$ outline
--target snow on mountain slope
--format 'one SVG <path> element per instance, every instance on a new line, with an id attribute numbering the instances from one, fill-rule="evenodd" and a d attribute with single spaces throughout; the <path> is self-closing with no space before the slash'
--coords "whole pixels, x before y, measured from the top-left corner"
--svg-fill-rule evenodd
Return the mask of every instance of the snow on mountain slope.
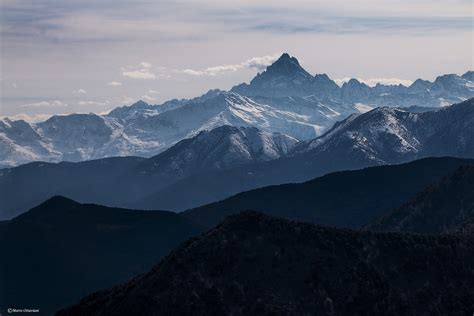
<path id="1" fill-rule="evenodd" d="M 31 126 L 52 149 L 60 153 L 60 159 L 56 160 L 52 160 L 45 157 L 45 161 L 56 161 L 60 160 L 71 161 L 78 161 L 94 159 L 112 156 L 149 155 L 162 151 L 163 144 L 154 139 L 147 139 L 145 142 L 136 135 L 124 133 L 125 127 L 120 121 L 114 118 L 92 114 L 74 114 L 66 116 L 55 116 L 43 122 L 35 124 Z"/>
<path id="2" fill-rule="evenodd" d="M 350 157 L 380 163 L 397 163 L 427 156 L 441 156 L 474 157 L 474 98 L 470 100 L 444 108 L 426 112 L 410 112 L 402 109 L 382 107 L 360 115 L 352 115 L 342 122 L 337 124 L 325 134 L 311 141 L 300 144 L 296 152 L 305 152 L 311 156 L 318 157 L 326 155 L 334 157 L 334 160 Z"/>
<path id="3" fill-rule="evenodd" d="M 140 130 L 144 135 L 155 130 L 160 130 L 160 136 L 170 144 L 184 138 L 190 137 L 203 130 L 209 130 L 223 125 L 244 126 L 253 126 L 264 131 L 286 134 L 299 139 L 310 139 L 319 135 L 336 121 L 343 118 L 349 114 L 358 111 L 354 108 L 341 106 L 335 102 L 328 102 L 328 105 L 316 99 L 308 98 L 295 99 L 291 97 L 282 99 L 260 98 L 253 99 L 231 92 L 221 92 L 217 95 L 202 102 L 192 102 L 173 110 L 168 111 L 158 115 L 138 118 L 133 121 L 129 122 L 125 132 L 129 133 Z"/>
<path id="4" fill-rule="evenodd" d="M 262 99 L 258 102 L 232 92 L 220 92 L 213 91 L 211 95 L 182 103 L 166 111 L 161 112 L 144 103 L 137 103 L 130 109 L 122 108 L 112 111 L 109 115 L 101 116 L 93 114 L 76 114 L 65 116 L 54 116 L 46 121 L 35 124 L 29 124 L 23 121 L 14 123 L 4 120 L 0 130 L 2 158 L 0 163 L 5 166 L 40 160 L 54 162 L 63 160 L 70 161 L 78 161 L 115 156 L 134 155 L 148 157 L 155 155 L 181 140 L 195 135 L 202 131 L 225 125 L 255 127 L 267 132 L 276 132 L 300 139 L 310 139 L 319 135 L 337 120 L 342 119 L 349 113 L 357 111 L 353 108 L 339 108 L 337 103 L 326 104 L 313 98 L 288 99 L 282 100 Z M 20 135 L 32 134 L 19 143 Z"/>
<path id="5" fill-rule="evenodd" d="M 0 119 L 0 167 L 25 163 L 36 160 L 40 160 L 45 157 L 50 157 L 50 159 L 59 159 L 60 153 L 54 151 L 30 125 L 30 124 L 22 120 L 12 121 L 7 118 L 3 119 Z"/>
<path id="6" fill-rule="evenodd" d="M 379 106 L 394 106 L 399 107 L 420 106 L 433 107 L 445 106 L 461 102 L 474 97 L 474 82 L 468 72 L 461 76 L 454 74 L 443 75 L 436 78 L 434 82 L 418 79 L 413 84 L 408 87 L 402 85 L 392 86 L 378 85 L 370 90 L 372 91 L 366 99 L 362 98 L 354 101 L 366 103 Z"/>
<path id="7" fill-rule="evenodd" d="M 419 119 L 419 114 L 407 112 L 399 109 L 387 108 L 378 108 L 363 115 L 356 117 L 352 117 L 345 122 L 341 123 L 340 127 L 317 139 L 309 143 L 307 149 L 313 155 L 319 155 L 325 152 L 336 153 L 341 153 L 350 151 L 354 154 L 357 153 L 361 158 L 371 160 L 378 163 L 386 163 L 391 161 L 395 161 L 401 157 L 414 156 L 420 149 L 420 142 L 418 139 L 417 131 L 413 127 Z M 424 125 L 419 124 L 421 128 Z"/>
<path id="8" fill-rule="evenodd" d="M 327 105 L 314 99 L 309 98 L 303 99 L 297 99 L 290 97 L 276 100 L 272 99 L 259 98 L 255 101 L 249 97 L 245 97 L 235 93 L 224 93 L 225 101 L 228 105 L 224 112 L 219 113 L 218 119 L 214 118 L 207 121 L 203 126 L 204 129 L 210 129 L 215 127 L 216 123 L 220 124 L 219 120 L 224 120 L 233 125 L 240 126 L 255 126 L 262 130 L 270 132 L 277 132 L 289 135 L 299 139 L 310 139 L 319 135 L 336 121 L 350 113 L 354 112 L 354 109 L 340 108 L 338 104 Z"/>
<path id="9" fill-rule="evenodd" d="M 74 114 L 66 116 L 54 116 L 44 122 L 33 124 L 22 121 L 10 121 L 6 119 L 0 121 L 0 166 L 5 167 L 39 160 L 51 162 L 66 161 L 80 161 L 113 156 L 150 155 L 160 152 L 164 146 L 159 141 L 143 141 L 134 135 L 128 135 L 124 132 L 124 126 L 113 118 L 91 114 Z"/>
<path id="10" fill-rule="evenodd" d="M 176 109 L 189 103 L 193 103 L 202 102 L 218 95 L 221 91 L 218 89 L 213 89 L 202 95 L 198 97 L 189 100 L 187 99 L 182 99 L 180 100 L 174 99 L 167 101 L 162 104 L 158 105 L 153 105 L 149 104 L 142 100 L 139 101 L 129 106 L 124 106 L 115 108 L 106 115 L 109 117 L 125 120 L 131 120 L 138 117 L 143 116 L 150 116 L 157 115 L 164 112 L 171 110 Z"/>
<path id="11" fill-rule="evenodd" d="M 145 161 L 140 167 L 140 173 L 144 173 L 153 174 L 158 172 L 162 177 L 166 174 L 175 176 L 189 176 L 190 174 L 204 170 L 219 169 L 225 169 L 248 163 L 267 161 L 279 158 L 289 153 L 299 141 L 289 136 L 277 133 L 270 133 L 261 131 L 254 127 L 238 127 L 226 125 L 207 131 L 203 131 L 194 137 L 181 141 L 166 151 Z"/>

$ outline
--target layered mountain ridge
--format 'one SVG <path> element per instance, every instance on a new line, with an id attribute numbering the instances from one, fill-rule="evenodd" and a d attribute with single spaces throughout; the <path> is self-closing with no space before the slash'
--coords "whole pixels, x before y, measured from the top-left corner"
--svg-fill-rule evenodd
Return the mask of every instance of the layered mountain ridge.
<path id="1" fill-rule="evenodd" d="M 10 217 L 18 214 L 21 209 L 25 210 L 53 195 L 65 195 L 83 202 L 92 202 L 116 206 L 124 206 L 126 201 L 132 201 L 171 184 L 194 173 L 207 172 L 211 170 L 223 170 L 251 163 L 263 162 L 276 159 L 289 153 L 298 142 L 295 138 L 280 134 L 263 132 L 253 127 L 237 127 L 225 125 L 209 131 L 204 131 L 190 139 L 182 140 L 165 152 L 148 159 L 136 157 L 119 157 L 75 163 L 63 162 L 57 164 L 51 163 L 36 162 L 13 168 L 0 170 L 0 218 Z M 23 193 L 23 199 L 14 198 L 20 188 Z"/>
<path id="2" fill-rule="evenodd" d="M 360 115 L 352 115 L 318 138 L 308 141 L 300 141 L 285 135 L 261 131 L 253 127 L 243 127 L 223 126 L 182 141 L 159 155 L 149 158 L 127 157 L 109 158 L 77 163 L 34 163 L 0 170 L 0 218 L 9 218 L 18 214 L 54 195 L 64 195 L 79 201 L 132 208 L 182 210 L 224 199 L 237 193 L 269 185 L 306 181 L 333 171 L 357 169 L 386 164 L 395 164 L 431 156 L 474 157 L 474 99 L 462 103 L 432 111 L 422 112 L 412 112 L 391 108 L 378 108 Z M 19 190 L 23 192 L 21 200 L 14 197 Z"/>
<path id="3" fill-rule="evenodd" d="M 334 227 L 343 227 L 360 228 L 375 221 L 403 203 L 415 197 L 416 194 L 445 176 L 451 176 L 459 168 L 465 166 L 474 166 L 474 159 L 441 158 L 427 158 L 398 165 L 387 165 L 355 170 L 330 173 L 303 183 L 291 183 L 269 186 L 239 193 L 226 199 L 182 212 L 186 217 L 205 226 L 212 226 L 217 224 L 227 216 L 235 214 L 243 210 L 255 210 L 271 215 Z M 444 206 L 451 204 L 452 212 L 444 211 L 444 217 L 437 223 L 448 223 L 447 218 L 456 216 L 457 212 L 472 213 L 470 202 L 474 196 L 472 185 L 466 185 L 474 180 L 474 174 L 470 172 L 463 176 L 454 188 L 464 187 L 457 192 L 453 189 L 437 198 L 445 202 Z M 405 231 L 422 232 L 413 225 L 406 228 Z M 463 198 L 456 202 L 448 203 L 454 196 Z M 390 225 L 380 225 L 380 230 L 390 230 Z M 426 221 L 427 216 L 419 216 L 419 222 Z M 456 210 L 455 205 L 464 204 L 465 206 Z M 434 190 L 433 195 L 440 194 L 439 190 Z"/>
<path id="4" fill-rule="evenodd" d="M 159 153 L 181 140 L 197 135 L 200 131 L 208 130 L 224 125 L 255 127 L 266 132 L 277 132 L 302 140 L 309 140 L 322 134 L 336 122 L 354 113 L 359 113 L 381 106 L 403 107 L 416 106 L 437 107 L 463 101 L 474 96 L 474 84 L 471 71 L 459 76 L 452 74 L 440 76 L 433 82 L 417 80 L 410 87 L 378 85 L 373 88 L 353 79 L 340 87 L 325 74 L 311 75 L 299 64 L 297 59 L 285 53 L 280 58 L 247 84 L 237 85 L 228 91 L 211 90 L 202 96 L 188 100 L 171 100 L 159 105 L 151 105 L 140 101 L 128 107 L 116 108 L 106 115 L 86 114 L 75 114 L 63 116 L 54 116 L 44 122 L 32 123 L 0 119 L 0 167 L 13 166 L 33 161 L 57 162 L 62 161 L 79 161 L 116 156 L 133 156 L 150 157 Z"/>

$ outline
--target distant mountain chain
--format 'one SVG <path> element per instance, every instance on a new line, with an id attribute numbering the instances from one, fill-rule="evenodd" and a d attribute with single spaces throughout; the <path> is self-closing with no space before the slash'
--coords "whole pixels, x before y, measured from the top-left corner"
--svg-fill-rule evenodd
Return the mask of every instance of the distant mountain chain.
<path id="1" fill-rule="evenodd" d="M 192 138 L 183 140 L 162 153 L 150 158 L 120 157 L 73 163 L 68 162 L 52 163 L 37 162 L 0 170 L 0 219 L 12 218 L 54 195 L 63 195 L 82 202 L 143 209 L 164 209 L 178 211 L 221 200 L 240 192 L 274 184 L 306 181 L 330 172 L 406 162 L 419 158 L 448 156 L 466 158 L 474 158 L 474 98 L 461 103 L 431 111 L 423 112 L 382 107 L 359 115 L 352 115 L 340 122 L 320 137 L 306 141 L 299 141 L 289 136 L 261 131 L 254 127 L 221 126 L 210 131 L 204 131 Z M 18 192 L 22 192 L 22 199 L 17 198 Z"/>
<path id="2" fill-rule="evenodd" d="M 452 74 L 440 76 L 433 82 L 418 79 L 410 87 L 380 85 L 370 87 L 352 78 L 340 87 L 326 75 L 311 75 L 300 66 L 296 58 L 283 54 L 280 58 L 248 83 L 237 85 L 229 91 L 211 90 L 202 96 L 188 100 L 172 100 L 160 105 L 150 105 L 142 101 L 129 106 L 114 109 L 108 115 L 84 114 L 75 114 L 64 116 L 54 116 L 43 122 L 33 123 L 0 119 L 0 167 L 14 166 L 34 161 L 56 162 L 63 161 L 79 161 L 116 156 L 133 156 L 150 157 L 161 152 L 182 140 L 223 125 L 241 127 L 255 127 L 263 132 L 284 134 L 302 141 L 312 139 L 324 133 L 337 121 L 343 120 L 350 115 L 365 112 L 378 106 L 403 107 L 439 107 L 462 101 L 474 97 L 474 72 L 470 71 L 461 76 Z"/>

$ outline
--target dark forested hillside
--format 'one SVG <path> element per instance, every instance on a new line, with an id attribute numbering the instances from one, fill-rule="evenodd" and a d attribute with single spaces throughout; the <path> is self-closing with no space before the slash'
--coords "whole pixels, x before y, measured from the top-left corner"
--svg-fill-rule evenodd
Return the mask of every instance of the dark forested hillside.
<path id="1" fill-rule="evenodd" d="M 453 173 L 432 185 L 412 199 L 400 207 L 387 214 L 373 224 L 368 229 L 384 231 L 404 231 L 424 233 L 459 232 L 474 232 L 474 165 L 462 166 Z"/>
<path id="2" fill-rule="evenodd" d="M 191 239 L 164 259 L 148 273 L 137 277 L 129 282 L 89 296 L 76 305 L 59 312 L 59 316 L 70 315 L 470 315 L 474 309 L 474 244 L 470 236 L 430 236 L 403 234 L 362 232 L 327 228 L 275 218 L 252 212 L 246 212 L 229 218 L 222 224 L 199 237 Z"/>

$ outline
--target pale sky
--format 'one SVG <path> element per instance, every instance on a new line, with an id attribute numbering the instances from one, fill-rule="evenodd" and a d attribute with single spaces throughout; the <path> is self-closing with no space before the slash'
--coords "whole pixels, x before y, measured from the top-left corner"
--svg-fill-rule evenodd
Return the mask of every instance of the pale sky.
<path id="1" fill-rule="evenodd" d="M 408 83 L 418 78 L 432 80 L 438 75 L 448 73 L 461 74 L 474 68 L 473 0 L 322 0 L 262 1 L 222 0 L 218 1 L 198 0 L 179 1 L 109 0 L 0 0 L 0 115 L 17 118 L 40 119 L 53 114 L 104 112 L 118 106 L 132 103 L 140 99 L 155 104 L 174 98 L 187 98 L 197 96 L 213 88 L 228 89 L 238 83 L 248 81 L 283 52 L 287 52 L 299 59 L 303 67 L 313 74 L 326 73 L 333 79 L 354 77 L 363 79 L 370 83 L 380 81 Z"/>

